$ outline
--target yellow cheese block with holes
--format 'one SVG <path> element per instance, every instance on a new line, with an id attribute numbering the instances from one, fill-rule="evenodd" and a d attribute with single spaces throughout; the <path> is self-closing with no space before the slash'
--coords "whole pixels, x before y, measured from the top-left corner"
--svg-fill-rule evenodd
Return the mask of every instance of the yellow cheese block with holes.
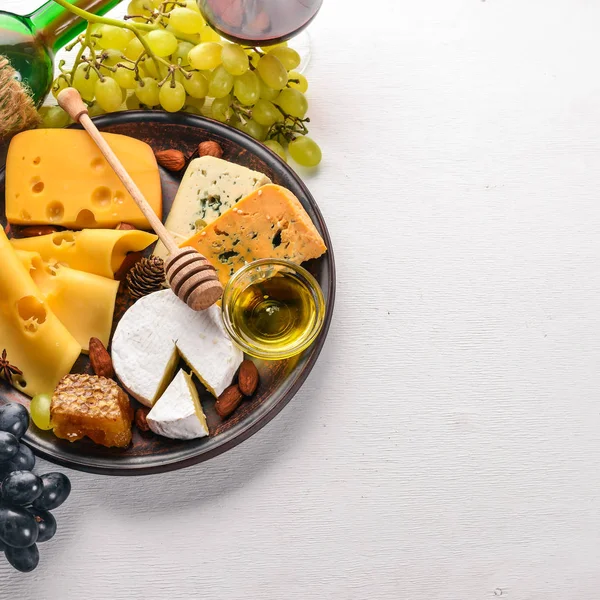
<path id="1" fill-rule="evenodd" d="M 326 250 L 324 242 L 299 200 L 288 190 L 278 185 L 270 184 L 262 187 L 242 199 L 229 210 L 181 245 L 194 247 L 216 267 L 220 281 L 225 285 L 231 276 L 248 262 L 264 258 L 281 258 L 299 264 L 307 260 L 321 256 Z"/>
<path id="2" fill-rule="evenodd" d="M 12 247 L 2 229 L 0 229 L 0 351 L 6 349 L 8 361 L 23 371 L 23 376 L 13 378 L 13 385 L 19 390 L 31 396 L 41 393 L 52 393 L 61 378 L 69 373 L 81 351 L 81 347 L 53 312 Z"/>
<path id="3" fill-rule="evenodd" d="M 119 282 L 114 280 L 70 268 L 62 265 L 45 262 L 38 253 L 16 250 L 17 254 L 53 312 L 82 347 L 83 352 L 88 352 L 90 338 L 95 337 L 101 340 L 104 345 L 108 347 L 113 320 L 114 311 Z"/>
<path id="4" fill-rule="evenodd" d="M 59 263 L 74 269 L 113 279 L 115 273 L 121 265 L 127 253 L 142 250 L 157 240 L 157 236 L 143 231 L 121 230 L 106 230 L 87 229 L 78 232 L 64 231 L 43 236 L 10 240 L 15 249 L 38 253 L 44 261 Z"/>
<path id="5" fill-rule="evenodd" d="M 6 167 L 6 215 L 9 222 L 16 224 L 50 224 L 79 229 L 93 227 L 112 228 L 123 221 L 142 229 L 151 229 L 147 220 L 87 133 L 79 130 L 39 129 L 20 133 L 13 138 L 10 144 Z M 116 134 L 102 133 L 104 137 L 119 158 L 158 216 L 162 217 L 162 200 L 160 178 L 156 159 L 150 146 L 136 139 Z"/>

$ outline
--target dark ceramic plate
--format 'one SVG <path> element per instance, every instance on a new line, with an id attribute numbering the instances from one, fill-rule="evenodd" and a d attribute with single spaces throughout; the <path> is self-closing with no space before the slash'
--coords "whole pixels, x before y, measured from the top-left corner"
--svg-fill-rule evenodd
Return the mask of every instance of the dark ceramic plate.
<path id="1" fill-rule="evenodd" d="M 23 440 L 39 455 L 51 461 L 80 470 L 112 475 L 133 475 L 155 473 L 178 469 L 209 459 L 232 448 L 266 425 L 294 396 L 315 364 L 327 334 L 333 312 L 335 289 L 335 267 L 331 241 L 323 218 L 312 196 L 294 171 L 261 144 L 242 133 L 214 121 L 191 115 L 180 114 L 172 115 L 156 111 L 129 111 L 93 119 L 101 130 L 130 136 L 145 141 L 156 151 L 177 147 L 190 157 L 200 142 L 208 139 L 218 141 L 224 151 L 223 158 L 264 173 L 274 182 L 288 188 L 298 197 L 324 239 L 329 251 L 322 257 L 304 264 L 322 286 L 327 306 L 324 326 L 317 341 L 304 353 L 289 360 L 273 362 L 257 362 L 262 381 L 254 397 L 241 405 L 230 419 L 222 421 L 214 411 L 214 399 L 207 392 L 201 391 L 201 399 L 209 423 L 210 437 L 191 441 L 173 441 L 150 434 L 142 434 L 134 427 L 133 441 L 129 448 L 122 450 L 103 448 L 86 439 L 73 443 L 58 439 L 50 432 L 40 431 L 32 424 Z M 181 176 L 161 169 L 165 216 L 170 209 Z M 30 400 L 0 380 L 0 402 L 17 401 L 27 406 Z M 116 314 L 117 321 L 129 305 L 125 291 L 119 293 Z M 4 227 L 4 174 L 0 173 L 0 221 Z M 74 371 L 90 372 L 88 357 L 82 356 L 76 364 Z"/>

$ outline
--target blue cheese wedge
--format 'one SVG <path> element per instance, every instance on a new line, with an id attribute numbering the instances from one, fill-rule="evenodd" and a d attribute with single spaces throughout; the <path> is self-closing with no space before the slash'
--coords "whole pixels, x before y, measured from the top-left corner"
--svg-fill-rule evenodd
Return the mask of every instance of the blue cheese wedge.
<path id="1" fill-rule="evenodd" d="M 198 312 L 191 309 L 168 289 L 150 294 L 137 301 L 125 314 L 117 326 L 112 342 L 112 356 L 114 369 L 124 388 L 145 406 L 153 406 L 171 382 L 180 357 L 185 361 L 210 393 L 217 397 L 230 385 L 237 370 L 243 359 L 243 353 L 234 344 L 223 326 L 220 310 L 217 306 Z"/>
<path id="2" fill-rule="evenodd" d="M 231 208 L 241 199 L 256 189 L 271 182 L 267 175 L 221 159 L 209 156 L 204 156 L 190 162 L 181 183 L 165 225 L 179 245 Z M 153 254 L 164 259 L 168 254 L 165 247 L 159 241 Z"/>
<path id="3" fill-rule="evenodd" d="M 166 390 L 148 414 L 147 419 L 148 426 L 155 433 L 173 439 L 188 440 L 208 436 L 209 432 L 205 416 L 200 403 L 197 391 L 191 376 L 181 369 Z"/>

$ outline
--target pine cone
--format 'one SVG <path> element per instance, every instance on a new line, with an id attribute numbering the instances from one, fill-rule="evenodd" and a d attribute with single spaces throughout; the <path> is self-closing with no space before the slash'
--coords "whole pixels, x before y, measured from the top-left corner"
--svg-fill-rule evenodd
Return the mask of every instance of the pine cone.
<path id="1" fill-rule="evenodd" d="M 164 261 L 160 258 L 153 256 L 149 258 L 143 258 L 133 266 L 126 278 L 128 288 L 130 296 L 136 300 L 151 293 L 161 290 L 165 281 Z"/>

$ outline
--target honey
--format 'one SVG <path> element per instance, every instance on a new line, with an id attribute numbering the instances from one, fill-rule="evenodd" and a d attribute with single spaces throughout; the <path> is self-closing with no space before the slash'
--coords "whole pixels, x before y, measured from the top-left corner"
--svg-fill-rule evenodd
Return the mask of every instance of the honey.
<path id="1" fill-rule="evenodd" d="M 258 261 L 242 269 L 241 275 L 235 274 L 225 295 L 224 302 L 225 323 L 233 337 L 246 353 L 260 358 L 273 359 L 288 358 L 302 351 L 312 343 L 321 327 L 323 315 L 323 301 L 321 292 L 315 280 L 303 269 L 295 265 L 288 266 L 286 261 Z"/>

